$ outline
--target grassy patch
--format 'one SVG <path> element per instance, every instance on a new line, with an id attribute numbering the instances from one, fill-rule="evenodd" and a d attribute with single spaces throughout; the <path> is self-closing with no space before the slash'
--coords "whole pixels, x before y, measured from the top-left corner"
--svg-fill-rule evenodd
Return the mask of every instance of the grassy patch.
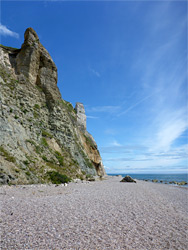
<path id="1" fill-rule="evenodd" d="M 94 143 L 93 144 L 93 140 L 89 137 L 85 135 L 84 136 L 87 144 L 94 148 L 96 147 Z"/>
<path id="2" fill-rule="evenodd" d="M 92 178 L 93 176 L 91 174 L 87 174 L 86 176 L 87 180 L 88 178 Z"/>
<path id="3" fill-rule="evenodd" d="M 34 109 L 40 109 L 40 106 L 37 104 L 35 104 L 34 107 Z"/>
<path id="4" fill-rule="evenodd" d="M 26 160 L 22 162 L 26 165 L 29 165 L 31 163 L 27 160 Z"/>
<path id="5" fill-rule="evenodd" d="M 0 154 L 5 157 L 5 158 L 7 161 L 15 163 L 16 161 L 15 157 L 11 156 L 1 145 L 0 147 Z"/>
<path id="6" fill-rule="evenodd" d="M 49 161 L 45 155 L 42 155 L 42 159 L 47 162 L 49 162 Z"/>
<path id="7" fill-rule="evenodd" d="M 21 111 L 25 114 L 29 111 L 26 109 L 21 109 Z"/>
<path id="8" fill-rule="evenodd" d="M 81 172 L 83 173 L 81 174 L 86 175 L 86 172 L 84 171 Z"/>
<path id="9" fill-rule="evenodd" d="M 76 113 L 75 109 L 74 109 L 72 104 L 70 102 L 63 100 L 62 99 L 62 103 L 65 108 L 71 113 L 72 112 L 76 114 Z"/>
<path id="10" fill-rule="evenodd" d="M 57 151 L 55 151 L 55 155 L 57 159 L 58 160 L 60 165 L 63 166 L 64 164 L 64 157 Z"/>
<path id="11" fill-rule="evenodd" d="M 33 145 L 35 145 L 35 142 L 29 139 L 27 139 L 26 142 L 28 142 Z"/>
<path id="12" fill-rule="evenodd" d="M 61 101 L 62 105 L 62 106 L 65 110 L 74 124 L 76 121 L 76 112 L 71 103 L 63 100 Z"/>
<path id="13" fill-rule="evenodd" d="M 44 147 L 48 147 L 48 144 L 45 138 L 43 136 L 41 139 L 41 145 L 46 146 Z"/>
<path id="14" fill-rule="evenodd" d="M 50 134 L 50 133 L 43 129 L 42 130 L 42 136 L 45 137 L 50 138 L 50 139 L 54 137 Z"/>
<path id="15" fill-rule="evenodd" d="M 95 181 L 95 179 L 91 174 L 87 174 L 86 176 L 86 180 L 91 181 Z"/>
<path id="16" fill-rule="evenodd" d="M 5 46 L 1 44 L 0 43 L 0 47 L 4 48 L 5 49 L 12 50 L 13 51 L 18 50 L 20 49 L 16 48 Z"/>
<path id="17" fill-rule="evenodd" d="M 31 173 L 28 171 L 24 173 L 28 176 L 31 176 Z"/>
<path id="18" fill-rule="evenodd" d="M 33 114 L 34 118 L 38 118 L 39 116 L 39 114 L 34 110 Z"/>
<path id="19" fill-rule="evenodd" d="M 91 162 L 88 158 L 85 157 L 84 159 L 88 167 L 92 169 L 93 168 L 94 168 L 93 164 Z"/>
<path id="20" fill-rule="evenodd" d="M 51 171 L 47 172 L 47 174 L 50 180 L 53 184 L 56 184 L 67 183 L 71 181 L 71 178 L 65 175 L 63 175 L 55 171 Z"/>
<path id="21" fill-rule="evenodd" d="M 27 159 L 25 162 L 26 165 L 29 165 L 31 163 L 35 163 L 35 160 L 32 155 L 29 155 L 25 154 L 25 156 Z M 28 160 L 28 161 L 27 162 L 27 160 Z"/>
<path id="22" fill-rule="evenodd" d="M 40 92 L 43 92 L 43 90 L 40 86 L 36 85 L 35 84 L 36 89 Z"/>
<path id="23" fill-rule="evenodd" d="M 79 151 L 84 159 L 85 163 L 86 163 L 87 167 L 91 168 L 91 169 L 95 167 L 93 165 L 82 149 L 79 147 Z"/>
<path id="24" fill-rule="evenodd" d="M 36 153 L 39 154 L 43 152 L 43 150 L 40 146 L 36 145 L 35 148 Z"/>

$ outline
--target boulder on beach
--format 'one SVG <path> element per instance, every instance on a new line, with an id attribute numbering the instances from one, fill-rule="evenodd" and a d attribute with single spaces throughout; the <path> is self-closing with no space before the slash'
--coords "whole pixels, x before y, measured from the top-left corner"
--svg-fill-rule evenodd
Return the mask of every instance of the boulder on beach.
<path id="1" fill-rule="evenodd" d="M 179 185 L 187 185 L 188 183 L 184 181 L 177 183 Z"/>
<path id="2" fill-rule="evenodd" d="M 119 182 L 132 182 L 136 183 L 136 181 L 131 177 L 127 175 L 128 176 L 126 176 Z"/>
<path id="3" fill-rule="evenodd" d="M 157 183 L 159 181 L 157 179 L 153 179 L 152 182 Z"/>

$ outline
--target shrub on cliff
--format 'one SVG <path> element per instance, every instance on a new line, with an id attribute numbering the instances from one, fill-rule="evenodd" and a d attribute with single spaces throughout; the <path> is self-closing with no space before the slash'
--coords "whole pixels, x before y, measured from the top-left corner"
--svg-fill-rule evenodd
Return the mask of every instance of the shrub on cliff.
<path id="1" fill-rule="evenodd" d="M 55 171 L 50 171 L 48 172 L 47 173 L 47 174 L 50 180 L 53 184 L 56 184 L 67 183 L 71 181 L 71 178 L 67 177 L 69 176 L 63 175 Z"/>

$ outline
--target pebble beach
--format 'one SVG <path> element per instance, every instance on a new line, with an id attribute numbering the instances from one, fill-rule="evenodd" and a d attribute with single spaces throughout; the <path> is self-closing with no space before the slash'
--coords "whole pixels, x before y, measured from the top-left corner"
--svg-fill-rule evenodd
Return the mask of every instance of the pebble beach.
<path id="1" fill-rule="evenodd" d="M 66 186 L 62 185 L 50 185 L 0 186 L 0 206 L 1 210 L 0 219 L 1 250 L 59 250 L 63 249 L 70 250 L 114 250 L 118 249 L 155 250 L 169 249 L 186 250 L 188 245 L 187 231 L 188 227 L 188 188 L 178 187 L 169 185 L 137 181 L 137 183 L 123 183 L 119 181 L 123 178 L 119 177 L 109 177 L 103 181 L 71 183 Z"/>

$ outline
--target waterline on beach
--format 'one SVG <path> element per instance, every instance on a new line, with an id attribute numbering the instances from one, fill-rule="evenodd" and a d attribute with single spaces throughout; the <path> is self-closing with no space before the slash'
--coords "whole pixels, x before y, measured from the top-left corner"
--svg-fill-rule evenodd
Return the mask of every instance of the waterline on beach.
<path id="1" fill-rule="evenodd" d="M 133 178 L 139 180 L 146 180 L 148 181 L 157 180 L 158 183 L 173 184 L 175 184 L 172 182 L 176 182 L 179 183 L 184 182 L 188 183 L 188 174 L 128 174 L 129 175 Z M 127 174 L 123 174 L 120 173 L 116 174 L 107 174 L 111 176 L 122 175 L 122 177 L 126 176 Z M 188 185 L 184 185 L 182 186 L 187 186 L 188 188 Z"/>

